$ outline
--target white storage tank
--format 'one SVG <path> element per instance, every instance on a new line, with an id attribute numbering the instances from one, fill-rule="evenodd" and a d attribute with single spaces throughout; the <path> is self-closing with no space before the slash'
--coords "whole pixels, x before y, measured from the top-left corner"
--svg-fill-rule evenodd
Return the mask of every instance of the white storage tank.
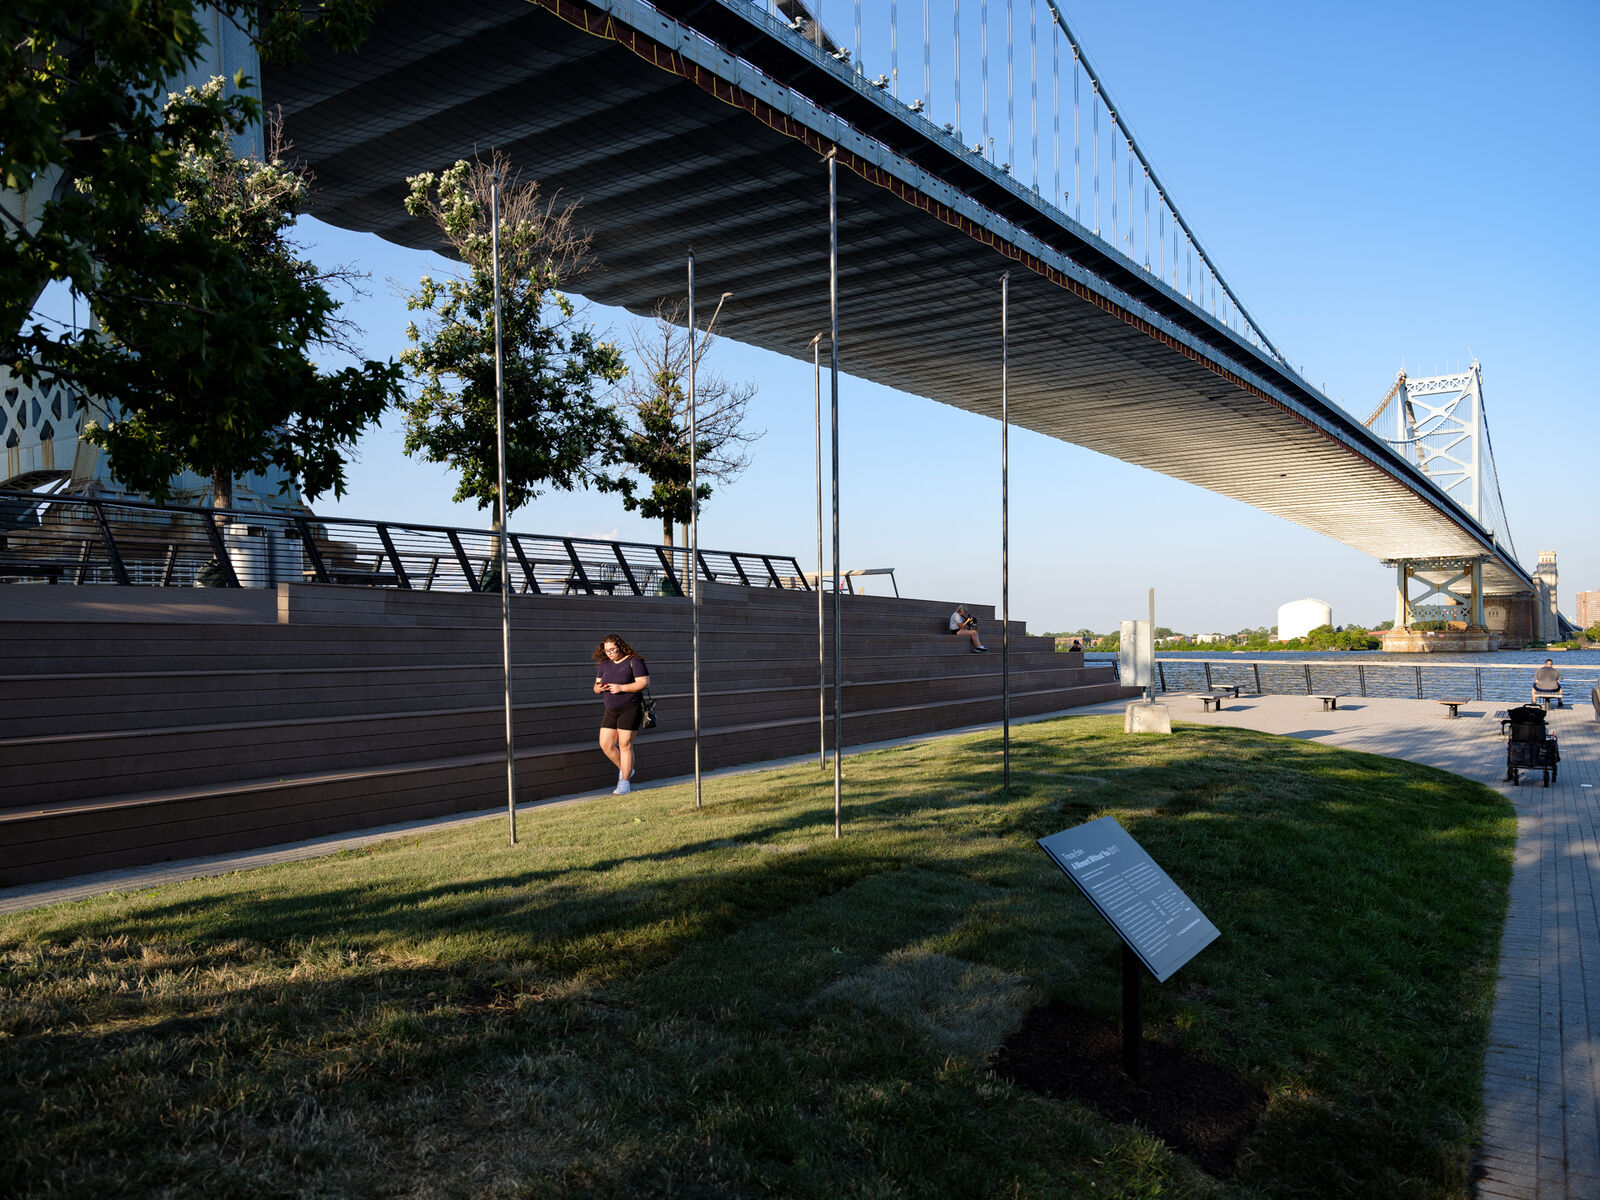
<path id="1" fill-rule="evenodd" d="M 1304 598 L 1284 604 L 1278 610 L 1278 640 L 1287 640 L 1303 637 L 1316 627 L 1332 624 L 1332 609 L 1327 603 L 1311 598 Z"/>

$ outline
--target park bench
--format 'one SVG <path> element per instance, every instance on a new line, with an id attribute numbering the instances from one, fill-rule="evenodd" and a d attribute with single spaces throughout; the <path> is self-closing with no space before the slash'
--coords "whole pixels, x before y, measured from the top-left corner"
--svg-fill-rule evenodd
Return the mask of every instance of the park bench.
<path id="1" fill-rule="evenodd" d="M 1198 693 L 1197 697 L 1202 703 L 1204 712 L 1221 711 L 1221 705 L 1224 700 L 1230 698 L 1227 691 L 1216 691 L 1207 693 Z"/>
<path id="2" fill-rule="evenodd" d="M 0 576 L 25 576 L 45 579 L 50 585 L 59 583 L 64 573 L 77 569 L 78 563 L 52 560 L 0 558 Z"/>
<path id="3" fill-rule="evenodd" d="M 1337 709 L 1338 694 L 1317 694 L 1316 696 L 1322 703 L 1322 711 L 1331 711 Z"/>
<path id="4" fill-rule="evenodd" d="M 1457 718 L 1459 706 L 1468 702 L 1464 697 L 1460 699 L 1440 699 L 1436 700 L 1437 704 L 1444 706 L 1448 709 L 1447 717 L 1452 719 Z"/>

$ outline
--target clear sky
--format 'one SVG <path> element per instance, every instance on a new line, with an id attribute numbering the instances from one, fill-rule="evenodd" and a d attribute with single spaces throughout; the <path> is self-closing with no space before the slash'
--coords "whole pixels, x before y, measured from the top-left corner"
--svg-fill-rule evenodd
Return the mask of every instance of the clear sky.
<path id="1" fill-rule="evenodd" d="M 1600 421 L 1590 369 L 1600 272 L 1594 224 L 1600 7 L 1589 1 L 1314 4 L 1076 0 L 1066 13 L 1134 132 L 1233 287 L 1276 344 L 1334 399 L 1364 418 L 1404 367 L 1415 377 L 1482 363 L 1487 412 L 1511 533 L 1525 565 L 1544 549 L 1559 553 L 1562 610 L 1574 616 L 1576 591 L 1600 587 L 1600 542 L 1594 500 Z M 1332 604 L 1335 623 L 1374 623 L 1394 616 L 1393 572 L 1340 544 L 1213 494 L 1075 447 L 1016 430 L 1011 433 L 1011 612 L 1035 630 L 1105 629 L 1145 611 L 1147 588 L 1156 588 L 1157 622 L 1190 633 L 1274 624 L 1279 604 L 1309 595 Z M 1001 601 L 998 423 L 844 377 L 840 384 L 843 565 L 896 568 L 902 594 L 989 604 Z M 815 563 L 812 366 L 738 345 L 737 304 L 726 312 L 711 367 L 760 384 L 751 419 L 767 432 L 744 479 L 714 495 L 701 516 L 701 546 L 789 553 Z M 485 514 L 448 503 L 454 486 L 441 469 L 406 460 L 396 418 L 365 438 L 345 499 L 317 503 L 323 513 L 484 526 Z M 372 295 L 354 310 L 374 356 L 403 349 L 406 315 L 387 280 L 410 284 L 441 261 L 307 221 L 318 258 L 351 263 L 372 274 Z M 601 494 L 545 494 L 512 517 L 514 529 L 656 541 L 660 531 Z M 901 98 L 921 95 L 921 5 L 900 3 Z M 936 120 L 946 120 L 950 0 L 934 0 Z M 980 117 L 974 36 L 963 35 L 963 125 L 971 142 Z M 1003 42 L 991 40 L 991 135 L 1005 134 Z M 852 44 L 850 0 L 824 0 L 824 22 L 841 43 Z M 595 306 L 588 317 L 626 343 L 630 316 Z M 886 5 L 867 3 L 868 45 L 885 44 Z M 1018 95 L 1026 95 L 1026 9 L 1018 3 Z M 887 55 L 867 52 L 867 73 L 888 71 Z M 991 0 L 991 25 L 1001 28 L 1004 0 Z M 1019 101 L 1017 139 L 1024 144 L 1029 121 Z M 1063 89 L 1070 165 L 1070 81 Z"/>

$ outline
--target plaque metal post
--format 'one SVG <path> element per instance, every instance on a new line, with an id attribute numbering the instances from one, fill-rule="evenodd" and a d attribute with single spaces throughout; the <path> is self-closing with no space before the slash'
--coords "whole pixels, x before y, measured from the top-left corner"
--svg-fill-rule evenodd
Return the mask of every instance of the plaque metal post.
<path id="1" fill-rule="evenodd" d="M 1122 949 L 1122 1010 L 1123 1066 L 1125 1073 L 1136 1081 L 1141 1079 L 1143 1068 L 1142 1007 L 1142 967 L 1133 949 L 1123 942 Z"/>

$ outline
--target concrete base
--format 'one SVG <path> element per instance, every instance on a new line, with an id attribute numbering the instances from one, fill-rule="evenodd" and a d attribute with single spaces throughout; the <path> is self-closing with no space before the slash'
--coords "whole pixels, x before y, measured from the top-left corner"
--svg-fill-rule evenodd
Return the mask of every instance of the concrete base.
<path id="1" fill-rule="evenodd" d="M 1127 705 L 1125 712 L 1124 733 L 1159 733 L 1170 734 L 1172 730 L 1169 706 L 1159 702 L 1138 701 Z"/>
<path id="2" fill-rule="evenodd" d="M 1431 631 L 1414 631 L 1407 629 L 1384 630 L 1379 634 L 1383 651 L 1393 653 L 1482 653 L 1499 649 L 1500 638 L 1483 627 L 1469 627 L 1465 629 L 1450 629 Z"/>

